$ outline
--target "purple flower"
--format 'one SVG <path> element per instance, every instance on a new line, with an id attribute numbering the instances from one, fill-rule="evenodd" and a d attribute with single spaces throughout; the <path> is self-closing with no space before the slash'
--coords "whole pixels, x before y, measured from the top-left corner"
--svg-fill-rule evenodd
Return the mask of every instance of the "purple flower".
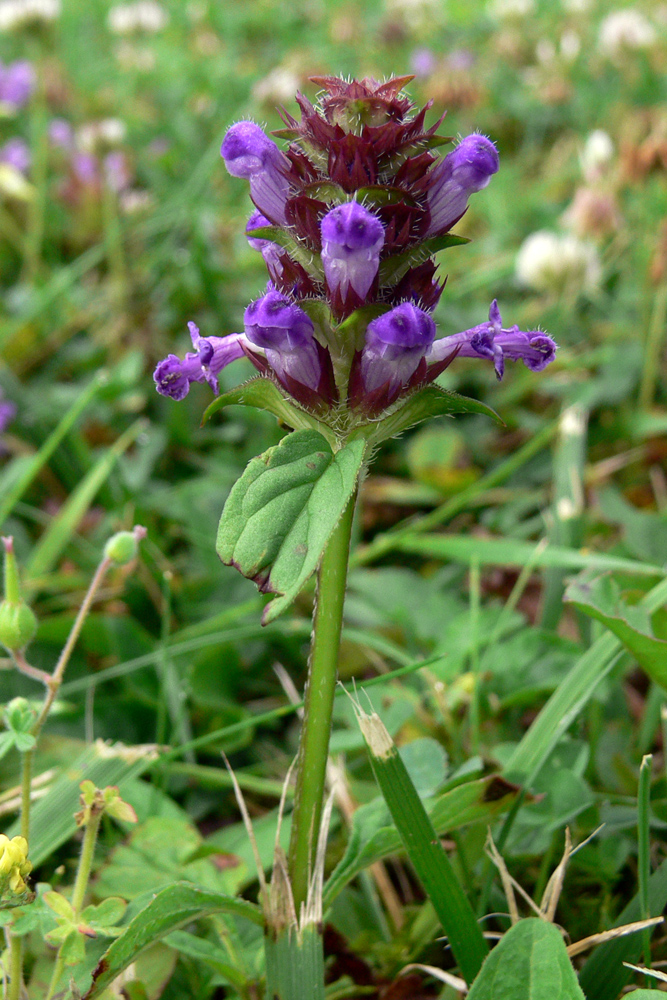
<path id="1" fill-rule="evenodd" d="M 360 361 L 360 373 L 365 393 L 372 393 L 386 385 L 389 398 L 406 385 L 433 344 L 436 330 L 435 324 L 430 315 L 409 302 L 405 302 L 372 321 L 367 327 L 365 344 Z"/>
<path id="2" fill-rule="evenodd" d="M 435 167 L 431 176 L 432 184 L 428 194 L 428 206 L 431 217 L 427 237 L 446 232 L 459 219 L 466 209 L 469 197 L 473 193 L 486 187 L 492 175 L 497 172 L 499 165 L 498 153 L 494 144 L 483 135 L 473 134 L 467 137 Z"/>
<path id="3" fill-rule="evenodd" d="M 374 281 L 378 271 L 380 252 L 384 242 L 384 227 L 379 219 L 358 202 L 351 201 L 330 210 L 321 220 L 322 260 L 326 281 L 329 290 L 334 296 L 337 292 L 344 303 L 351 288 L 361 300 L 365 299 Z"/>
<path id="4" fill-rule="evenodd" d="M 241 334 L 233 334 L 223 337 L 201 338 L 198 328 L 193 322 L 189 322 L 188 326 L 195 351 L 187 353 L 183 360 L 172 354 L 158 364 L 154 373 L 154 379 L 158 393 L 180 401 L 187 395 L 192 382 L 207 382 L 216 394 L 219 392 L 217 374 L 228 364 L 244 355 L 243 344 L 246 338 Z"/>
<path id="5" fill-rule="evenodd" d="M 251 247 L 261 253 L 274 282 L 281 277 L 284 269 L 281 259 L 281 249 L 278 244 L 267 239 L 257 238 L 247 235 L 248 242 Z M 256 229 L 273 225 L 262 213 L 257 210 L 250 217 L 246 226 L 246 234 Z"/>
<path id="6" fill-rule="evenodd" d="M 0 64 L 0 104 L 8 105 L 12 111 L 17 110 L 27 102 L 33 90 L 35 83 L 35 73 L 31 63 L 26 60 L 19 60 L 5 67 Z"/>
<path id="7" fill-rule="evenodd" d="M 437 66 L 437 59 L 433 52 L 428 48 L 422 47 L 413 51 L 411 57 L 411 68 L 416 78 L 425 78 L 431 75 L 435 70 Z"/>
<path id="8" fill-rule="evenodd" d="M 290 163 L 276 145 L 256 123 L 242 120 L 229 128 L 220 149 L 228 171 L 233 176 L 249 179 L 252 199 L 258 209 L 274 224 L 287 225 L 285 208 L 289 192 L 289 182 L 285 173 Z"/>
<path id="9" fill-rule="evenodd" d="M 95 156 L 91 153 L 77 152 L 72 156 L 71 164 L 72 169 L 77 180 L 84 184 L 96 184 L 99 179 L 99 165 Z"/>
<path id="10" fill-rule="evenodd" d="M 267 361 L 280 380 L 288 384 L 291 379 L 306 386 L 315 392 L 319 392 L 322 376 L 322 361 L 314 335 L 314 327 L 311 319 L 301 308 L 291 303 L 274 288 L 270 287 L 265 295 L 248 306 L 244 315 L 245 334 L 249 342 L 264 351 Z"/>
<path id="11" fill-rule="evenodd" d="M 442 361 L 454 351 L 461 357 L 482 357 L 493 361 L 498 379 L 502 379 L 504 373 L 505 359 L 520 360 L 533 372 L 539 372 L 554 360 L 557 346 L 553 339 L 547 335 L 538 331 L 523 332 L 516 326 L 509 328 L 503 328 L 497 300 L 493 299 L 489 313 L 489 321 L 463 332 L 437 340 L 426 357 L 427 363 L 437 363 Z"/>
<path id="12" fill-rule="evenodd" d="M 0 433 L 3 433 L 8 425 L 14 417 L 16 413 L 16 406 L 8 400 L 4 400 L 4 395 L 0 387 Z"/>
<path id="13" fill-rule="evenodd" d="M 31 161 L 31 157 L 29 148 L 25 141 L 19 138 L 12 138 L 5 143 L 0 149 L 0 162 L 7 164 L 23 174 L 27 173 L 30 167 Z"/>
<path id="14" fill-rule="evenodd" d="M 127 158 L 123 152 L 119 151 L 108 153 L 104 160 L 104 170 L 107 183 L 114 192 L 118 193 L 124 190 L 129 186 L 131 179 L 130 171 Z"/>
<path id="15" fill-rule="evenodd" d="M 55 118 L 50 122 L 48 130 L 49 138 L 53 146 L 66 150 L 71 150 L 73 146 L 73 130 L 71 124 L 63 118 Z"/>

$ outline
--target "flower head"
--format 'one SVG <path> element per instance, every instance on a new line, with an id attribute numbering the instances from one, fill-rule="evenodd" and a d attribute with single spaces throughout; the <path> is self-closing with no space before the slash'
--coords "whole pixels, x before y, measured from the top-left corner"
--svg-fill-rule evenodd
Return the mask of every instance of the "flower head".
<path id="1" fill-rule="evenodd" d="M 26 103 L 30 97 L 35 85 L 35 74 L 32 64 L 26 60 L 18 60 L 4 67 L 0 63 L 0 105 L 4 105 L 11 111 L 16 111 Z"/>
<path id="2" fill-rule="evenodd" d="M 29 171 L 31 162 L 31 157 L 29 148 L 26 142 L 21 138 L 15 137 L 6 142 L 0 149 L 0 163 L 6 163 L 20 173 L 25 175 Z"/>
<path id="3" fill-rule="evenodd" d="M 32 865 L 28 858 L 28 845 L 26 839 L 20 836 L 14 837 L 10 840 L 5 834 L 0 834 L 0 881 L 4 895 L 8 891 L 15 895 L 21 895 L 27 891 L 27 886 L 24 880 L 32 869 Z"/>

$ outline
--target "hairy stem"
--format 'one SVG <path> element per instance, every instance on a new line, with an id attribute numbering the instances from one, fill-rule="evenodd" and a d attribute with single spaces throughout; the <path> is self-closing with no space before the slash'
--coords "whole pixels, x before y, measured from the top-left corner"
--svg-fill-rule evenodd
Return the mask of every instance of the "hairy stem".
<path id="1" fill-rule="evenodd" d="M 309 876 L 312 871 L 322 811 L 335 687 L 352 524 L 356 497 L 352 496 L 350 501 L 327 545 L 319 569 L 308 677 L 305 695 L 304 719 L 297 763 L 297 778 L 289 859 L 289 871 L 297 916 L 307 896 Z"/>

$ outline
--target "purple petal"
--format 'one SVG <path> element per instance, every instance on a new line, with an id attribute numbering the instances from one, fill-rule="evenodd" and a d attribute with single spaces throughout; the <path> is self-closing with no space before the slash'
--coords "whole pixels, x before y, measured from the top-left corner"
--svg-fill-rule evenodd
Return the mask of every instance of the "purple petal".
<path id="1" fill-rule="evenodd" d="M 327 285 L 332 295 L 339 291 L 342 301 L 346 299 L 348 288 L 352 288 L 362 300 L 366 297 L 377 275 L 380 254 L 384 241 L 384 227 L 378 218 L 359 203 L 352 201 L 330 210 L 323 218 L 321 224 L 322 246 L 322 259 Z"/>
<path id="2" fill-rule="evenodd" d="M 202 338 L 196 325 L 190 321 L 188 325 L 195 351 L 187 353 L 183 360 L 172 354 L 158 364 L 154 373 L 154 379 L 158 393 L 181 401 L 188 393 L 191 383 L 206 381 L 217 395 L 218 389 L 217 375 L 226 365 L 244 356 L 243 345 L 247 339 L 241 334 L 233 334 L 223 337 Z"/>
<path id="3" fill-rule="evenodd" d="M 488 184 L 491 176 L 498 171 L 499 159 L 495 145 L 487 138 L 477 133 L 468 136 L 434 168 L 432 175 L 432 186 L 428 194 L 428 205 L 431 217 L 427 236 L 445 232 L 457 221 L 466 209 L 469 197 L 473 193 L 482 189 Z"/>
<path id="4" fill-rule="evenodd" d="M 369 393 L 388 383 L 391 390 L 406 385 L 421 361 L 433 344 L 436 330 L 435 324 L 430 315 L 412 304 L 405 302 L 370 322 L 366 332 L 366 343 L 361 356 L 361 376 L 365 390 Z"/>

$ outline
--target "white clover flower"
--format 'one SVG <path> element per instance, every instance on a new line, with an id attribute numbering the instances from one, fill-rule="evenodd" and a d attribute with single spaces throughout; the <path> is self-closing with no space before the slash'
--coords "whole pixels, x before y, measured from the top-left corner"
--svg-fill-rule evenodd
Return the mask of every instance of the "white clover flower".
<path id="1" fill-rule="evenodd" d="M 155 33 L 160 31 L 167 25 L 169 18 L 168 14 L 161 5 L 154 0 L 140 0 L 135 3 L 116 5 L 109 10 L 107 22 L 110 31 L 116 34 L 125 35 L 140 32 Z"/>
<path id="2" fill-rule="evenodd" d="M 604 175 L 614 156 L 615 151 L 613 141 L 606 131 L 600 129 L 596 129 L 588 135 L 580 155 L 580 163 L 583 175 L 587 181 L 592 183 L 598 180 Z"/>
<path id="3" fill-rule="evenodd" d="M 115 146 L 123 142 L 126 134 L 126 125 L 121 119 L 110 118 L 95 122 L 87 123 L 78 129 L 76 135 L 76 147 L 83 152 L 95 152 L 101 147 Z"/>
<path id="4" fill-rule="evenodd" d="M 292 99 L 295 92 L 299 90 L 301 83 L 301 78 L 294 70 L 286 66 L 277 66 L 253 86 L 252 91 L 253 97 L 259 102 L 269 101 L 283 104 Z"/>
<path id="5" fill-rule="evenodd" d="M 58 17 L 61 11 L 61 0 L 1 0 L 0 5 L 0 31 L 17 31 L 41 24 L 50 23 Z"/>
<path id="6" fill-rule="evenodd" d="M 522 244 L 517 255 L 515 267 L 517 277 L 521 283 L 537 291 L 556 292 L 579 290 L 593 292 L 599 287 L 602 271 L 596 248 L 592 244 L 573 235 L 560 235 L 550 231 L 542 230 L 531 234 Z"/>
<path id="7" fill-rule="evenodd" d="M 562 35 L 560 41 L 560 52 L 563 59 L 569 62 L 573 62 L 579 54 L 581 47 L 581 40 L 578 33 L 572 30 L 567 30 Z"/>
<path id="8" fill-rule="evenodd" d="M 126 215 L 133 215 L 141 213 L 148 210 L 153 207 L 154 200 L 150 192 L 142 189 L 131 188 L 120 193 L 119 198 L 119 206 L 122 213 Z"/>
<path id="9" fill-rule="evenodd" d="M 619 57 L 624 50 L 648 48 L 655 44 L 657 37 L 656 30 L 649 20 L 639 10 L 629 9 L 613 11 L 601 22 L 598 40 L 598 49 L 604 55 L 611 58 Z"/>

